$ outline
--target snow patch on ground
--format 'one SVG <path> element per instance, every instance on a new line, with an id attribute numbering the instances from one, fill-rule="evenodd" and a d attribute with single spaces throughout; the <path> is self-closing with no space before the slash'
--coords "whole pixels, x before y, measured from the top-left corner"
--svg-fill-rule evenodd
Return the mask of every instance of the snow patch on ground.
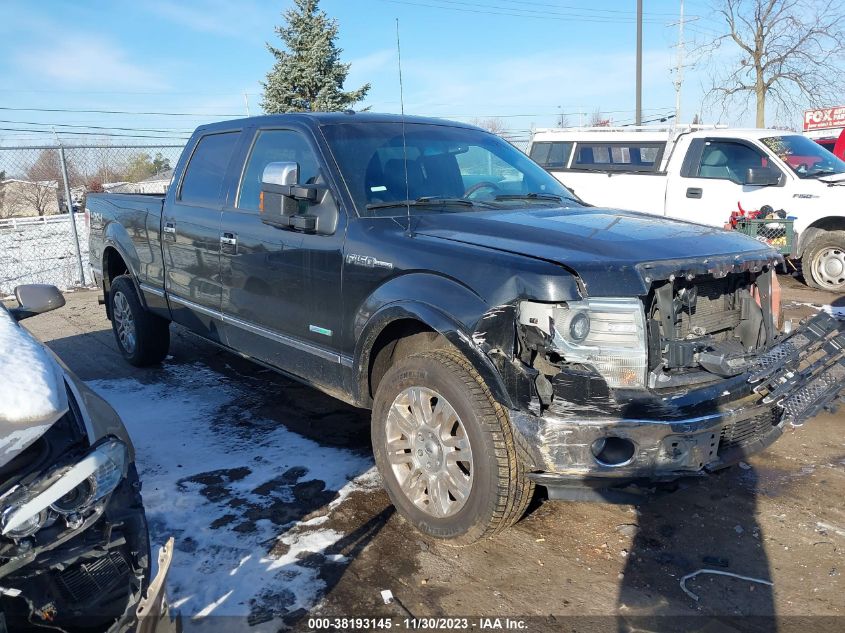
<path id="1" fill-rule="evenodd" d="M 0 306 L 0 467 L 39 437 L 66 411 L 68 405 L 61 370 L 43 346 L 30 335 L 28 331 L 18 325 L 8 312 Z"/>
<path id="2" fill-rule="evenodd" d="M 0 227 L 0 276 L 0 294 L 11 294 L 15 286 L 27 283 L 47 283 L 65 289 L 80 285 L 79 270 L 75 244 L 68 216 L 62 216 L 62 220 L 44 224 L 26 224 L 12 228 Z M 89 266 L 87 230 L 83 214 L 75 214 L 76 226 L 87 284 L 92 283 L 93 277 Z"/>
<path id="3" fill-rule="evenodd" d="M 245 389 L 202 365 L 166 367 L 166 376 L 151 385 L 131 379 L 93 381 L 89 384 L 112 404 L 121 416 L 134 442 L 154 554 L 171 534 L 177 538 L 167 597 L 183 616 L 183 625 L 208 630 L 231 630 L 233 621 L 208 616 L 243 616 L 258 630 L 278 630 L 281 616 L 302 609 L 310 609 L 319 601 L 326 586 L 319 576 L 320 566 L 343 562 L 343 556 L 326 552 L 345 535 L 323 526 L 329 512 L 356 490 L 371 490 L 380 484 L 370 455 L 322 445 L 279 426 L 278 422 L 256 418 L 244 407 Z"/>
<path id="4" fill-rule="evenodd" d="M 845 306 L 837 306 L 825 305 L 803 302 L 791 302 L 789 305 L 793 307 L 809 307 L 817 311 L 823 311 L 833 316 L 841 318 L 845 318 Z"/>

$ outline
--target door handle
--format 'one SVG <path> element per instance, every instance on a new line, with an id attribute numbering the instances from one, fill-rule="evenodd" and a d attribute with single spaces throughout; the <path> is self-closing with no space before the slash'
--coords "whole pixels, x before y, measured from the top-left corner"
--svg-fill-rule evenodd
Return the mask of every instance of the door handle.
<path id="1" fill-rule="evenodd" d="M 175 224 L 171 222 L 168 222 L 164 224 L 163 231 L 164 233 L 176 235 L 176 231 Z"/>
<path id="2" fill-rule="evenodd" d="M 704 191 L 700 188 L 688 188 L 686 191 L 686 197 L 688 198 L 701 199 Z"/>
<path id="3" fill-rule="evenodd" d="M 236 235 L 232 233 L 223 233 L 220 238 L 220 243 L 224 245 L 237 246 L 238 241 Z"/>

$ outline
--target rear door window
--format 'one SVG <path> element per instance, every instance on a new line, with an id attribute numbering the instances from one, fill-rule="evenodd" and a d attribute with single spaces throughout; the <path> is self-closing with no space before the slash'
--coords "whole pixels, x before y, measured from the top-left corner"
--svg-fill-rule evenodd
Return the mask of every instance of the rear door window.
<path id="1" fill-rule="evenodd" d="M 569 161 L 574 143 L 570 142 L 537 142 L 532 145 L 530 152 L 530 157 L 546 169 L 561 169 L 566 167 Z"/>
<path id="2" fill-rule="evenodd" d="M 213 206 L 222 203 L 222 188 L 227 169 L 240 134 L 240 131 L 205 135 L 200 139 L 196 146 L 188 164 L 180 187 L 179 200 L 185 203 L 190 204 Z"/>
<path id="3" fill-rule="evenodd" d="M 571 169 L 594 169 L 620 171 L 651 172 L 658 171 L 666 143 L 622 143 L 618 142 L 598 143 L 577 143 Z"/>

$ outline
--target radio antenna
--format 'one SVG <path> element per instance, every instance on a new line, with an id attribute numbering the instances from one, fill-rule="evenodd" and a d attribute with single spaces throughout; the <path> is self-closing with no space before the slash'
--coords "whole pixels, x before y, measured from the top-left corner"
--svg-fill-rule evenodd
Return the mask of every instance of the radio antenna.
<path id="1" fill-rule="evenodd" d="M 400 105 L 403 151 L 403 160 L 405 184 L 406 195 L 407 227 L 406 235 L 412 236 L 411 225 L 410 192 L 409 187 L 408 164 L 407 148 L 405 130 L 404 96 L 403 85 L 401 57 L 400 35 L 399 26 L 399 19 L 396 17 L 396 36 L 398 67 L 398 71 L 400 94 Z"/>

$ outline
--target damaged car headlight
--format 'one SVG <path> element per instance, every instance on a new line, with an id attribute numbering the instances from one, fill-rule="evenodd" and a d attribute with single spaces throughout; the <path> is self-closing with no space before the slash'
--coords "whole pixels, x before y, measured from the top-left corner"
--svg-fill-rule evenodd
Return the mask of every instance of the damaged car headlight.
<path id="1" fill-rule="evenodd" d="M 114 491 L 126 474 L 128 459 L 128 449 L 124 443 L 114 438 L 101 444 L 72 466 L 50 474 L 28 486 L 23 495 L 13 501 L 0 515 L 0 533 L 11 538 L 23 538 L 35 533 L 58 515 L 64 516 L 70 525 L 80 521 L 76 518 L 90 509 L 99 501 Z"/>
<path id="2" fill-rule="evenodd" d="M 520 325 L 536 327 L 551 337 L 553 351 L 557 352 L 566 362 L 583 364 L 591 367 L 604 378 L 610 388 L 645 388 L 648 359 L 648 350 L 644 309 L 639 299 L 619 298 L 598 298 L 555 304 L 545 304 L 530 302 L 520 302 Z"/>

